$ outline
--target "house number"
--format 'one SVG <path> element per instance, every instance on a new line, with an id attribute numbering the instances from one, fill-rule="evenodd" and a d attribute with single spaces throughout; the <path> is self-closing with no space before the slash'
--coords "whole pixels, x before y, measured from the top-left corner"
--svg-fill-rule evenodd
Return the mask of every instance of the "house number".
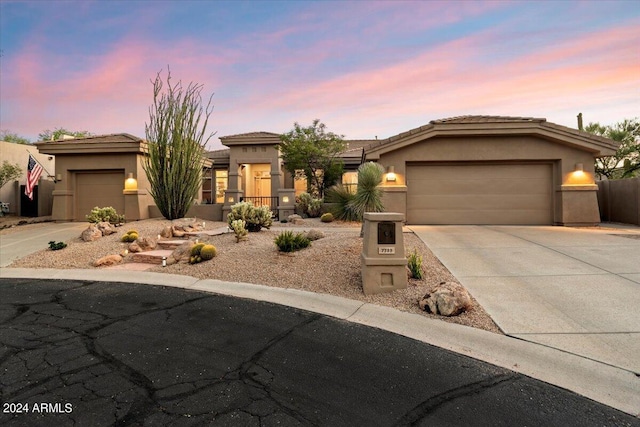
<path id="1" fill-rule="evenodd" d="M 390 254 L 395 254 L 395 247 L 379 247 L 379 254 L 383 255 Z"/>

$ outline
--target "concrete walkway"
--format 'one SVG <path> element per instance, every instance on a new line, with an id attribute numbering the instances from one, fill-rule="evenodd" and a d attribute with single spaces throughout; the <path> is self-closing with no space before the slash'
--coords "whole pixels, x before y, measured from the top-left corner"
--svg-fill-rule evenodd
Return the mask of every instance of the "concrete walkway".
<path id="1" fill-rule="evenodd" d="M 45 223 L 21 226 L 16 229 L 7 230 L 3 233 L 0 233 L 0 267 L 5 267 L 15 260 L 19 259 L 36 251 L 48 248 L 48 242 L 53 240 L 66 242 L 71 239 L 79 237 L 88 224 L 85 222 L 72 222 L 68 223 Z"/>
<path id="2" fill-rule="evenodd" d="M 491 226 L 410 226 L 414 231 L 472 294 L 507 335 L 562 351 L 640 374 L 640 267 L 640 229 L 636 227 L 586 229 L 559 227 Z"/>

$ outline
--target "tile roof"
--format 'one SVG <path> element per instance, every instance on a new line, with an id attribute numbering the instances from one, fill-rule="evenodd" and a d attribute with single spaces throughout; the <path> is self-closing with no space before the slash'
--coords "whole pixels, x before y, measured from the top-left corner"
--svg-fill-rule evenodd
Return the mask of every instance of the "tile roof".
<path id="1" fill-rule="evenodd" d="M 493 123 L 516 122 L 546 122 L 545 118 L 522 117 L 508 116 L 473 115 L 462 115 L 464 116 L 459 116 L 434 120 L 430 121 L 430 124 L 455 123 Z"/>
<path id="2" fill-rule="evenodd" d="M 279 137 L 281 135 L 279 134 L 270 132 L 260 131 L 256 131 L 258 132 L 253 132 L 237 134 L 218 137 L 221 139 L 225 138 L 256 138 L 271 137 L 275 136 Z"/>
<path id="3" fill-rule="evenodd" d="M 87 143 L 114 142 L 137 142 L 144 141 L 140 138 L 127 133 L 113 133 L 115 134 L 93 135 L 84 137 L 72 138 L 63 138 L 52 141 L 38 141 L 38 143 L 80 143 L 78 142 Z"/>

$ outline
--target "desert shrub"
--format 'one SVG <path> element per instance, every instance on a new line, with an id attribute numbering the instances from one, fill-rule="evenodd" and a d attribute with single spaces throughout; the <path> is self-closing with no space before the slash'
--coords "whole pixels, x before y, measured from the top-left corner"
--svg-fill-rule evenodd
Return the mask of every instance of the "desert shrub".
<path id="1" fill-rule="evenodd" d="M 52 250 L 58 250 L 63 249 L 67 247 L 67 244 L 63 242 L 48 241 L 49 249 Z"/>
<path id="2" fill-rule="evenodd" d="M 302 215 L 305 215 L 310 218 L 315 218 L 320 216 L 322 207 L 322 199 L 313 198 L 309 193 L 303 192 L 296 199 L 296 205 L 297 211 L 301 212 Z"/>
<path id="3" fill-rule="evenodd" d="M 231 211 L 227 217 L 229 226 L 231 227 L 232 222 L 236 220 L 244 220 L 246 229 L 250 232 L 258 232 L 263 227 L 269 229 L 273 222 L 272 217 L 273 215 L 268 206 L 262 206 L 256 207 L 250 202 L 241 202 L 231 206 Z"/>
<path id="4" fill-rule="evenodd" d="M 414 251 L 408 255 L 408 267 L 410 271 L 411 277 L 419 280 L 423 278 L 422 263 L 422 257 L 417 253 L 417 249 L 414 248 Z"/>
<path id="5" fill-rule="evenodd" d="M 354 199 L 355 195 L 350 192 L 347 188 L 340 184 L 338 184 L 328 189 L 325 193 L 325 201 L 333 205 L 331 209 L 334 218 L 345 221 L 358 221 L 358 216 L 352 204 L 352 200 Z"/>
<path id="6" fill-rule="evenodd" d="M 135 230 L 130 230 L 120 238 L 122 242 L 126 242 L 128 243 L 133 242 L 138 239 L 139 235 L 137 231 Z"/>
<path id="7" fill-rule="evenodd" d="M 326 223 L 328 223 L 333 222 L 334 218 L 333 214 L 329 212 L 327 212 L 320 217 L 321 222 Z"/>
<path id="8" fill-rule="evenodd" d="M 278 247 L 279 251 L 286 252 L 291 252 L 299 250 L 308 247 L 312 242 L 302 233 L 297 233 L 295 234 L 291 231 L 287 230 L 278 235 L 275 239 L 275 243 Z"/>
<path id="9" fill-rule="evenodd" d="M 125 219 L 124 215 L 119 215 L 113 207 L 108 207 L 100 208 L 96 206 L 91 211 L 89 215 L 86 215 L 86 219 L 91 223 L 108 222 L 112 224 L 119 224 L 123 223 Z"/>
<path id="10" fill-rule="evenodd" d="M 217 254 L 217 250 L 215 246 L 210 244 L 206 244 L 201 248 L 200 252 L 200 256 L 204 262 L 204 260 L 209 260 L 216 256 Z"/>
<path id="11" fill-rule="evenodd" d="M 239 219 L 231 222 L 230 227 L 234 232 L 235 233 L 236 241 L 237 242 L 248 239 L 248 232 L 245 227 L 246 225 L 245 221 Z"/>

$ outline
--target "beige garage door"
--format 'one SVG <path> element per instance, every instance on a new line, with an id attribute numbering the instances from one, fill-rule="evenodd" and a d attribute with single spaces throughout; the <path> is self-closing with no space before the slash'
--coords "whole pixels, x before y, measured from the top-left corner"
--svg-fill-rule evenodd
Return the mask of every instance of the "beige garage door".
<path id="1" fill-rule="evenodd" d="M 407 223 L 412 224 L 504 224 L 541 225 L 552 224 L 552 169 L 550 164 L 468 164 L 457 163 L 436 165 L 407 165 Z"/>
<path id="2" fill-rule="evenodd" d="M 86 221 L 86 216 L 95 207 L 105 207 L 110 206 L 114 207 L 119 214 L 124 214 L 124 197 L 123 193 L 124 183 L 124 171 L 113 171 L 95 172 L 76 172 L 76 220 L 81 221 Z"/>

